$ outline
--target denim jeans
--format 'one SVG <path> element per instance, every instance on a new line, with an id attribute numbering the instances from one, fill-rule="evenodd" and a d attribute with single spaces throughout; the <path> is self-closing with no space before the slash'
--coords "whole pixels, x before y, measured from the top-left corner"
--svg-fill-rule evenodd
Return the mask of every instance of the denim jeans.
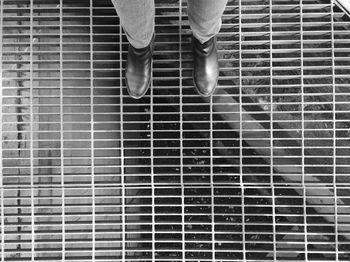
<path id="1" fill-rule="evenodd" d="M 154 0 L 112 0 L 115 7 L 123 28 L 131 45 L 137 48 L 142 48 L 148 46 L 154 33 L 155 15 L 155 9 Z M 187 11 L 191 29 L 195 38 L 197 38 L 202 44 L 217 34 L 221 27 L 221 18 L 228 0 L 188 0 L 188 9 Z"/>

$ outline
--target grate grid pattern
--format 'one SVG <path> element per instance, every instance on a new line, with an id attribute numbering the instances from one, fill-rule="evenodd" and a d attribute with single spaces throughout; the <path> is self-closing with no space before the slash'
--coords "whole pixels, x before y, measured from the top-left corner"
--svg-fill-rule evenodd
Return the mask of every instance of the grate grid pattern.
<path id="1" fill-rule="evenodd" d="M 342 9 L 337 8 L 335 0 L 230 0 L 223 16 L 223 26 L 218 38 L 221 71 L 217 90 L 212 98 L 202 99 L 194 92 L 192 75 L 191 33 L 186 13 L 187 2 L 176 0 L 156 1 L 156 43 L 154 56 L 152 88 L 143 99 L 136 101 L 127 96 L 123 77 L 128 44 L 110 0 L 0 0 L 1 131 L 0 169 L 1 261 L 225 261 L 348 261 L 350 257 L 349 184 L 349 76 L 350 24 Z"/>

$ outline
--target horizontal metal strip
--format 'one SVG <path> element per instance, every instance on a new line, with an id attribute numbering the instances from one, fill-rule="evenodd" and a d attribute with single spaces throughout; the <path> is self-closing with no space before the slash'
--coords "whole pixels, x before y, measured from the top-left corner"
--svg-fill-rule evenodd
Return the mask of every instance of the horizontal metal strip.
<path id="1" fill-rule="evenodd" d="M 8 190 L 29 190 L 33 189 L 44 190 L 44 189 L 51 190 L 55 189 L 60 190 L 86 189 L 90 189 L 93 187 L 86 187 L 86 185 L 82 185 L 80 186 L 76 185 L 64 184 L 64 186 L 59 184 L 45 185 L 39 185 L 35 184 L 32 186 L 24 184 L 20 185 L 19 184 L 13 185 L 4 185 L 1 189 Z M 228 183 L 219 183 L 221 182 L 210 184 L 211 183 L 200 182 L 196 183 L 190 182 L 182 184 L 186 187 L 201 187 L 205 186 L 209 187 L 213 185 L 217 188 L 218 187 L 223 187 L 232 186 L 234 189 L 243 185 L 240 183 L 234 183 L 231 181 Z M 125 183 L 123 186 L 118 183 L 108 183 L 104 184 L 95 184 L 95 189 L 111 188 L 115 188 L 119 184 L 121 188 L 134 188 L 136 184 L 138 186 L 143 186 L 147 187 L 147 183 L 137 184 L 129 183 Z M 321 185 L 313 182 L 309 182 L 306 180 L 304 184 L 300 178 L 300 182 L 292 182 L 288 184 L 292 187 L 300 187 L 304 186 L 317 189 Z M 256 182 L 252 183 L 246 182 L 244 184 L 245 187 L 253 189 L 258 185 L 259 186 L 262 184 L 267 186 L 271 183 L 261 183 L 257 184 Z M 300 177 L 300 174 L 287 173 L 281 174 L 276 173 L 275 176 L 285 175 L 286 176 L 293 176 Z M 336 183 L 339 187 L 343 186 L 344 188 L 348 187 L 350 183 Z M 164 183 L 153 183 L 159 187 L 163 187 L 168 185 L 168 182 Z M 325 184 L 325 188 L 331 189 L 333 186 L 332 182 L 328 184 Z M 280 183 L 276 182 L 276 186 L 281 186 L 285 185 L 285 181 Z M 175 185 L 181 186 L 181 183 L 174 183 L 174 187 Z M 196 174 L 199 175 L 204 175 L 202 174 Z"/>

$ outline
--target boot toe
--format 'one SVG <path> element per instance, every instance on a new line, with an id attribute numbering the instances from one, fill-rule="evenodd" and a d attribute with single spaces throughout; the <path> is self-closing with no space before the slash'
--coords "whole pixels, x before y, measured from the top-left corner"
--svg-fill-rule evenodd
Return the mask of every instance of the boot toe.
<path id="1" fill-rule="evenodd" d="M 135 99 L 139 99 L 143 97 L 146 93 L 148 90 L 150 86 L 150 79 L 148 78 L 146 78 L 134 76 L 131 74 L 126 74 L 126 85 L 128 92 L 131 97 Z"/>
<path id="2" fill-rule="evenodd" d="M 194 77 L 194 81 L 196 89 L 199 94 L 204 97 L 208 97 L 212 95 L 214 93 L 217 83 L 217 78 L 215 77 L 210 78 L 206 77 L 201 77 L 203 78 L 198 77 Z"/>

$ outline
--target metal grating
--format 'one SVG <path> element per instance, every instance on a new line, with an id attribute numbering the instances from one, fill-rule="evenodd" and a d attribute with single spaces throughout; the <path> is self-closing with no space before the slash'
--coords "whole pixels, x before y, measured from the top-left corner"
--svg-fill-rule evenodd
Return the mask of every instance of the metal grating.
<path id="1" fill-rule="evenodd" d="M 156 1 L 156 41 L 152 90 L 138 102 L 127 96 L 122 77 L 128 45 L 110 0 L 1 0 L 0 32 L 1 110 L 1 229 L 1 261 L 264 261 L 350 261 L 350 247 L 349 105 L 350 25 L 343 12 L 327 0 L 230 0 L 223 18 L 223 26 L 218 38 L 221 70 L 218 89 L 212 99 L 201 99 L 194 90 L 192 80 L 191 34 L 186 13 L 186 1 L 172 0 Z"/>

